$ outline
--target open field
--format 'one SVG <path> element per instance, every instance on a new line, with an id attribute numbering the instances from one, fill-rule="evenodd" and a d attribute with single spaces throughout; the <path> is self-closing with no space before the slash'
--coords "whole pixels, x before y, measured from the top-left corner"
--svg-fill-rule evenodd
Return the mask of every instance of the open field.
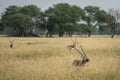
<path id="1" fill-rule="evenodd" d="M 9 44 L 8 37 L 0 37 L 0 80 L 120 80 L 120 37 L 116 37 L 113 39 L 106 37 L 78 38 L 77 41 L 77 46 L 79 49 L 79 44 L 81 43 L 85 49 L 86 53 L 90 59 L 90 63 L 89 61 L 83 68 L 77 67 L 72 66 L 72 64 L 73 60 L 77 59 L 81 59 L 80 55 L 74 50 L 71 51 L 71 54 L 66 47 L 67 45 L 72 44 L 70 38 L 17 38 L 16 36 L 15 41 L 15 47 L 12 49 L 9 48 Z M 14 38 L 10 38 L 10 39 L 14 39 Z"/>

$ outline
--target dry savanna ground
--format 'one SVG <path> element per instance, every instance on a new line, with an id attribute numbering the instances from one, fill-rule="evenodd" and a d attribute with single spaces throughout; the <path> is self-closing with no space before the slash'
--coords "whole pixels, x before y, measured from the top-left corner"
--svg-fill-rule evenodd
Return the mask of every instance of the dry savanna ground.
<path id="1" fill-rule="evenodd" d="M 78 44 L 82 44 L 86 52 L 86 53 L 90 59 L 90 63 L 89 61 L 84 67 L 76 67 L 72 66 L 72 64 L 73 60 L 77 59 L 81 59 L 81 56 L 74 50 L 73 49 L 70 53 L 66 47 L 68 46 L 66 45 L 72 44 L 72 42 L 70 38 L 27 38 L 9 37 L 9 39 L 15 39 L 14 45 L 14 49 L 9 48 L 9 44 L 8 37 L 0 37 L 0 80 L 120 80 L 120 37 L 116 37 L 112 39 L 108 37 L 100 37 L 82 38 L 78 38 L 77 41 L 77 47 L 80 48 Z"/>

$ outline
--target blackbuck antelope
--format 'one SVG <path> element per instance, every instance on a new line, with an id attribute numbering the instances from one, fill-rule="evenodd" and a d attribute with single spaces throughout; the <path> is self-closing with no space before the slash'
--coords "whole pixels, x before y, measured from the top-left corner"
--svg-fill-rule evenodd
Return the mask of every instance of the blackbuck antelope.
<path id="1" fill-rule="evenodd" d="M 81 51 L 77 48 L 76 47 L 76 39 L 78 38 L 75 38 L 75 42 L 71 39 L 73 43 L 73 45 L 69 45 L 66 47 L 71 48 L 69 49 L 71 52 L 71 49 L 74 49 L 81 55 L 82 60 L 74 60 L 72 64 L 72 65 L 76 67 L 80 67 L 85 65 L 85 63 L 89 62 L 89 59 L 86 54 L 81 44 L 80 47 Z"/>
<path id="2" fill-rule="evenodd" d="M 13 43 L 15 40 L 14 39 L 12 40 L 9 39 L 10 44 L 10 48 L 14 48 L 14 44 Z"/>
<path id="3" fill-rule="evenodd" d="M 76 67 L 80 67 L 85 65 L 85 63 L 89 62 L 89 59 L 85 53 L 85 51 L 84 51 L 82 46 L 80 44 L 80 47 L 82 51 L 78 51 L 80 50 L 75 47 L 74 49 L 81 55 L 82 60 L 74 60 L 72 64 L 72 65 Z"/>

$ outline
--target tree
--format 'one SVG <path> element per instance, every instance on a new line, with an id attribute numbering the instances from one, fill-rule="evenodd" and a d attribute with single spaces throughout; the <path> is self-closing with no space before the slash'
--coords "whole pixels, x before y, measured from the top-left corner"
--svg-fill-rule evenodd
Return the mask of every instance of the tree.
<path id="1" fill-rule="evenodd" d="M 83 18 L 83 19 L 87 24 L 87 26 L 85 30 L 86 30 L 87 33 L 88 31 L 88 36 L 89 38 L 91 34 L 94 30 L 95 32 L 96 26 L 97 25 L 92 25 L 96 23 L 95 16 L 95 14 L 99 11 L 99 7 L 93 6 L 86 6 L 84 9 L 86 13 L 86 14 Z"/>
<path id="2" fill-rule="evenodd" d="M 78 27 L 77 24 L 69 23 L 65 23 L 67 24 L 64 24 L 66 35 L 69 35 L 67 36 L 72 37 L 73 33 L 76 31 L 78 31 Z"/>
<path id="3" fill-rule="evenodd" d="M 30 5 L 22 7 L 20 11 L 21 11 L 21 13 L 28 15 L 33 18 L 37 18 L 41 17 L 41 13 L 42 14 L 40 7 L 39 9 L 36 5 Z"/>
<path id="4" fill-rule="evenodd" d="M 13 6 L 9 6 L 8 8 L 6 8 L 6 11 L 2 14 L 2 19 L 1 20 L 2 20 L 2 24 L 4 24 L 4 26 L 6 29 L 8 27 L 11 28 L 11 32 L 12 32 L 12 30 L 14 30 L 15 29 L 15 26 L 13 24 L 16 24 L 16 23 L 14 23 L 15 21 L 17 21 L 17 24 L 21 24 L 24 25 L 24 27 L 27 27 L 27 29 L 24 28 L 25 29 L 22 34 L 26 32 L 27 33 L 27 36 L 29 34 L 29 35 L 33 35 L 33 30 L 35 30 L 39 28 L 39 26 L 37 28 L 38 21 L 41 22 L 42 12 L 41 12 L 40 8 L 37 7 L 37 6 L 33 5 L 24 6 L 24 7 L 18 7 L 13 5 Z M 19 34 L 20 35 L 21 34 L 21 31 L 20 30 L 15 30 L 16 31 L 16 35 L 18 35 Z M 26 22 L 28 22 L 23 24 L 23 22 L 19 20 L 22 20 Z M 25 26 L 25 25 L 29 25 L 29 29 L 28 26 Z M 19 29 L 20 27 L 23 27 L 23 26 L 19 26 Z M 15 18 L 15 21 L 11 19 L 14 19 Z M 13 22 L 12 24 L 11 22 Z M 31 22 L 33 23 L 31 24 Z M 29 24 L 31 24 L 30 26 Z M 13 27 L 11 25 L 13 25 Z M 20 16 L 21 16 L 21 19 Z M 28 19 L 29 16 L 29 19 Z M 29 20 L 27 21 L 27 20 Z M 29 22 L 29 21 L 31 21 Z M 25 31 L 25 30 L 27 30 Z M 24 18 L 25 17 L 25 18 Z M 18 20 L 17 20 L 18 19 Z M 11 20 L 11 21 L 10 20 Z M 19 21 L 20 21 L 20 22 Z M 16 26 L 17 27 L 17 26 Z M 13 28 L 14 28 L 14 29 Z M 35 31 L 34 31 L 35 32 Z"/>
<path id="5" fill-rule="evenodd" d="M 5 22 L 8 22 L 6 23 L 10 25 L 7 25 L 7 26 L 14 29 L 14 31 L 13 31 L 16 35 L 17 36 L 27 36 L 27 32 L 26 34 L 27 29 L 29 29 L 29 28 L 32 23 L 32 22 L 31 18 L 27 15 L 25 15 L 21 13 L 19 13 L 9 16 L 9 20 Z"/>
<path id="6" fill-rule="evenodd" d="M 3 24 L 0 18 L 0 31 L 4 30 L 3 29 Z"/>
<path id="7" fill-rule="evenodd" d="M 100 8 L 96 6 L 86 6 L 84 9 L 86 12 L 92 16 L 96 14 L 96 12 L 98 12 Z"/>
<path id="8" fill-rule="evenodd" d="M 33 30 L 35 30 L 41 27 L 39 26 L 41 25 L 37 25 L 41 22 L 41 19 L 43 14 L 40 8 L 39 8 L 35 5 L 29 5 L 22 7 L 20 11 L 22 11 L 20 12 L 26 15 L 29 15 L 31 18 L 33 22 L 33 23 L 29 29 L 30 30 L 28 30 L 30 35 L 34 35 L 33 32 Z"/>
<path id="9" fill-rule="evenodd" d="M 21 8 L 14 5 L 10 6 L 4 10 L 6 11 L 2 13 L 2 17 L 6 17 L 10 15 L 12 15 L 18 13 L 19 13 Z"/>
<path id="10" fill-rule="evenodd" d="M 107 21 L 106 20 L 108 15 L 106 11 L 102 10 L 98 10 L 100 11 L 97 11 L 95 15 L 95 19 L 97 22 L 97 24 L 96 25 L 98 26 L 98 30 L 100 33 L 104 33 L 102 32 L 107 33 L 109 31 L 109 27 L 105 24 L 107 24 Z"/>
<path id="11" fill-rule="evenodd" d="M 2 25 L 3 23 L 6 28 L 8 25 L 9 25 L 7 21 L 9 21 L 11 15 L 13 15 L 20 12 L 20 7 L 18 7 L 13 5 L 11 6 L 10 6 L 4 10 L 6 11 L 2 13 L 1 19 Z"/>
<path id="12" fill-rule="evenodd" d="M 120 23 L 118 23 L 116 29 L 116 34 L 119 35 L 120 35 Z"/>
<path id="13" fill-rule="evenodd" d="M 55 25 L 59 26 L 58 27 L 58 29 L 59 37 L 63 37 L 64 32 L 65 30 L 65 26 L 63 26 L 67 23 L 75 23 L 81 20 L 82 15 L 84 15 L 84 11 L 80 8 L 79 7 L 74 5 L 72 6 L 66 3 L 61 3 L 54 5 L 52 8 L 51 6 L 48 10 L 47 9 L 45 13 L 48 18 L 47 26 L 48 32 L 54 31 Z"/>
<path id="14" fill-rule="evenodd" d="M 79 28 L 78 29 L 80 33 L 78 34 L 81 35 L 79 34 L 83 35 L 81 34 L 86 34 L 86 30 L 87 24 L 83 23 L 82 23 L 78 25 Z"/>
<path id="15" fill-rule="evenodd" d="M 84 19 L 83 19 L 87 24 L 86 28 L 84 30 L 88 33 L 88 37 L 90 37 L 92 32 L 95 31 L 95 26 L 93 26 L 92 21 L 93 23 L 93 18 L 92 17 L 88 15 L 89 16 L 84 16 Z"/>
<path id="16" fill-rule="evenodd" d="M 120 17 L 120 11 L 119 10 L 111 9 L 110 9 L 108 13 L 109 14 L 107 18 L 108 25 L 111 29 L 111 38 L 113 38 L 115 34 L 116 30 L 117 24 L 120 23 L 119 21 Z"/>

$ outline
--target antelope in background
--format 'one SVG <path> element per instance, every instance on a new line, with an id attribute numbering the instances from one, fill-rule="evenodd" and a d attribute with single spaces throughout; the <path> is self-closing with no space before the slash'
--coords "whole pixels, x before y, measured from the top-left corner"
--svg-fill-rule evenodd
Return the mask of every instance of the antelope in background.
<path id="1" fill-rule="evenodd" d="M 14 48 L 14 44 L 12 43 L 16 40 L 15 39 L 11 40 L 9 39 L 10 46 L 8 47 L 13 48 Z"/>

